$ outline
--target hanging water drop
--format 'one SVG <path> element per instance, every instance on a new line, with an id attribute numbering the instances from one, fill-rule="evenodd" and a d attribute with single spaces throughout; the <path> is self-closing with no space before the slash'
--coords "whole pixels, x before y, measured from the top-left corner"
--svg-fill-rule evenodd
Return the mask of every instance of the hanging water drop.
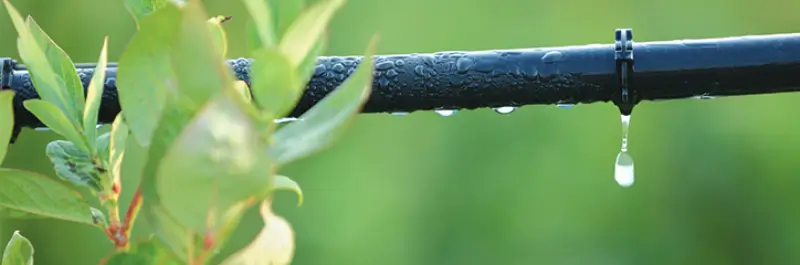
<path id="1" fill-rule="evenodd" d="M 453 115 L 458 111 L 454 110 L 445 109 L 441 109 L 439 110 L 435 110 L 435 112 L 439 115 L 443 117 L 448 117 Z"/>
<path id="2" fill-rule="evenodd" d="M 503 114 L 503 115 L 512 113 L 513 112 L 517 109 L 517 107 L 509 106 L 504 106 L 506 107 L 502 107 L 494 108 L 494 111 L 499 114 Z"/>
<path id="3" fill-rule="evenodd" d="M 616 158 L 614 176 L 616 182 L 622 187 L 630 187 L 634 182 L 634 165 L 632 157 L 626 152 L 620 152 Z"/>
<path id="4" fill-rule="evenodd" d="M 390 114 L 390 115 L 397 116 L 404 116 L 410 114 L 407 112 L 393 112 L 391 113 Z"/>
<path id="5" fill-rule="evenodd" d="M 629 115 L 621 115 L 622 127 L 623 131 L 621 149 L 620 153 L 617 155 L 615 164 L 614 175 L 615 180 L 621 187 L 628 187 L 634 184 L 634 162 L 631 156 L 627 153 L 628 149 L 627 145 L 628 143 L 628 134 L 631 116 Z"/>

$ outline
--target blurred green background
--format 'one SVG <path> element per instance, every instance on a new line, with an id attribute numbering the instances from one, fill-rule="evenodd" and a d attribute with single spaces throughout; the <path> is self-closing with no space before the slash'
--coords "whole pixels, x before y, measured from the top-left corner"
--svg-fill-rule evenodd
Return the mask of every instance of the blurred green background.
<path id="1" fill-rule="evenodd" d="M 795 264 L 800 257 L 800 162 L 800 118 L 800 93 L 714 99 L 709 101 L 689 100 L 640 104 L 632 119 L 630 151 L 636 162 L 636 184 L 628 189 L 617 186 L 613 179 L 613 161 L 619 149 L 621 133 L 619 113 L 612 104 L 580 105 L 568 110 L 547 106 L 527 106 L 505 117 L 488 110 L 464 111 L 446 119 L 428 111 L 404 116 L 362 115 L 340 143 L 318 156 L 288 166 L 281 172 L 296 179 L 306 192 L 305 205 L 297 209 L 295 196 L 281 192 L 275 209 L 292 223 L 298 236 L 294 264 L 404 265 L 409 264 L 527 264 Z M 400 53 L 519 48 L 612 42 L 615 27 L 633 27 L 637 41 L 646 41 L 795 32 L 800 31 L 800 2 L 787 0 L 755 1 L 734 0 L 674 1 L 593 0 L 554 1 L 482 0 L 350 0 L 332 22 L 329 55 L 361 55 L 373 32 L 382 35 L 378 53 Z M 24 15 L 29 14 L 78 62 L 95 62 L 104 36 L 110 35 L 109 60 L 116 61 L 134 32 L 134 24 L 120 0 L 12 0 Z M 101 232 L 86 226 L 49 220 L 22 220 L 4 224 L 4 243 L 12 229 L 20 229 L 36 247 L 36 264 L 94 264 L 113 248 Z M 43 152 L 46 142 L 59 138 L 54 133 L 25 130 L 2 166 L 54 174 Z M 234 16 L 225 26 L 231 39 L 230 57 L 246 56 L 243 31 L 247 14 L 239 0 L 205 0 L 208 13 Z M 15 32 L 4 9 L 0 19 L 0 55 L 17 57 Z M 261 224 L 257 215 L 251 212 L 230 246 L 245 245 Z M 124 183 L 128 199 L 134 184 L 129 180 Z"/>

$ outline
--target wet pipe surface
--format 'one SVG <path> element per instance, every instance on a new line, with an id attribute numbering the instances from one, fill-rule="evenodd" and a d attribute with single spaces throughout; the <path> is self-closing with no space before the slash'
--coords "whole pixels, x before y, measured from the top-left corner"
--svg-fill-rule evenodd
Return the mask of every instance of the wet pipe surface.
<path id="1" fill-rule="evenodd" d="M 537 104 L 560 105 L 582 104 L 612 101 L 620 96 L 620 79 L 615 69 L 614 44 L 593 44 L 580 46 L 488 51 L 458 51 L 421 54 L 381 55 L 375 57 L 373 92 L 362 110 L 366 113 L 405 113 L 428 110 L 450 111 L 463 109 L 492 108 L 499 113 L 507 113 L 520 106 Z M 630 76 L 629 83 L 639 100 L 658 100 L 686 98 L 700 96 L 708 97 L 800 91 L 800 33 L 692 40 L 634 43 L 634 71 Z M 338 87 L 355 69 L 361 61 L 361 56 L 320 57 L 302 98 L 290 116 L 297 117 Z M 16 90 L 15 106 L 17 127 L 42 127 L 41 123 L 22 106 L 22 101 L 38 97 L 25 66 L 4 67 L 1 79 L 5 89 Z M 110 123 L 121 109 L 117 100 L 116 71 L 113 64 L 107 72 L 99 123 Z M 240 58 L 228 61 L 236 76 L 248 83 L 251 59 Z M 93 65 L 77 68 L 85 88 L 93 75 Z"/>

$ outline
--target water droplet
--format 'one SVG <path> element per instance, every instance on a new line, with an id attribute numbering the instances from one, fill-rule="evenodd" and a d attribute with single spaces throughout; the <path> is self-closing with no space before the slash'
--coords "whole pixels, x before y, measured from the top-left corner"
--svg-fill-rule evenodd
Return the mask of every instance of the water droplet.
<path id="1" fill-rule="evenodd" d="M 433 66 L 435 58 L 432 55 L 426 54 L 421 55 L 421 56 L 423 63 L 429 66 Z"/>
<path id="2" fill-rule="evenodd" d="M 344 71 L 345 69 L 344 65 L 340 63 L 338 63 L 333 66 L 332 70 L 338 73 L 340 73 Z"/>
<path id="3" fill-rule="evenodd" d="M 622 187 L 630 187 L 634 182 L 634 163 L 632 157 L 626 152 L 620 152 L 616 158 L 614 173 L 614 177 L 616 182 Z"/>
<path id="4" fill-rule="evenodd" d="M 499 55 L 493 53 L 491 54 L 485 54 L 478 57 L 477 56 L 477 60 L 472 68 L 476 71 L 484 73 L 489 73 L 495 69 L 496 63 L 498 65 Z"/>
<path id="5" fill-rule="evenodd" d="M 564 54 L 558 51 L 550 51 L 545 54 L 541 59 L 543 63 L 547 63 L 548 64 L 563 61 L 564 59 Z"/>
<path id="6" fill-rule="evenodd" d="M 621 119 L 623 132 L 622 137 L 622 142 L 621 151 L 623 152 L 627 152 L 628 139 L 628 135 L 630 124 L 631 116 L 629 115 L 621 115 Z"/>
<path id="7" fill-rule="evenodd" d="M 435 110 L 435 112 L 439 115 L 444 117 L 448 117 L 453 115 L 456 114 L 457 111 L 456 110 L 442 109 L 440 110 Z"/>
<path id="8" fill-rule="evenodd" d="M 575 106 L 574 104 L 557 104 L 557 107 L 560 108 L 565 109 L 569 109 Z"/>
<path id="9" fill-rule="evenodd" d="M 622 137 L 621 151 L 619 153 L 616 158 L 615 164 L 614 175 L 615 180 L 621 187 L 628 187 L 634 184 L 634 162 L 632 157 L 627 153 L 628 149 L 628 135 L 631 116 L 629 115 L 621 115 L 622 129 L 623 130 Z"/>
<path id="10" fill-rule="evenodd" d="M 424 75 L 424 70 L 425 70 L 424 66 L 420 65 L 417 65 L 414 69 L 414 70 L 416 74 L 421 76 Z"/>
<path id="11" fill-rule="evenodd" d="M 494 108 L 495 113 L 506 115 L 504 114 L 509 114 L 515 111 L 519 107 L 508 106 L 503 107 Z"/>
<path id="12" fill-rule="evenodd" d="M 51 131 L 51 129 L 47 127 L 38 127 L 33 129 L 36 131 L 43 131 L 41 132 L 47 131 Z"/>
<path id="13" fill-rule="evenodd" d="M 457 59 L 456 64 L 457 72 L 462 74 L 467 72 L 471 69 L 474 64 L 473 60 L 467 57 L 461 57 Z"/>
<path id="14" fill-rule="evenodd" d="M 407 112 L 392 112 L 391 115 L 396 116 L 404 116 L 410 114 Z"/>
<path id="15" fill-rule="evenodd" d="M 390 61 L 385 61 L 383 62 L 377 63 L 375 66 L 376 70 L 385 70 L 393 68 L 395 66 L 394 62 Z"/>
<path id="16" fill-rule="evenodd" d="M 713 99 L 716 97 L 706 94 L 701 95 L 696 96 L 692 97 L 695 99 L 708 100 Z"/>
<path id="17" fill-rule="evenodd" d="M 386 74 L 387 77 L 392 78 L 398 75 L 398 73 L 393 69 L 391 69 L 387 71 Z"/>
<path id="18" fill-rule="evenodd" d="M 314 68 L 314 72 L 313 76 L 319 76 L 323 74 L 326 70 L 326 69 L 325 65 L 321 64 L 319 64 Z"/>
<path id="19" fill-rule="evenodd" d="M 380 77 L 378 80 L 378 82 L 380 87 L 385 87 L 389 85 L 390 81 L 385 77 Z"/>

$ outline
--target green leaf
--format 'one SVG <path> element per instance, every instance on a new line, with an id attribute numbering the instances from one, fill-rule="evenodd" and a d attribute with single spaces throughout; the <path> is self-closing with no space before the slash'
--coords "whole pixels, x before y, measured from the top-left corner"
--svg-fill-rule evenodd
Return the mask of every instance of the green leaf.
<path id="1" fill-rule="evenodd" d="M 142 212 L 143 216 L 149 220 L 158 237 L 168 243 L 169 247 L 177 253 L 183 253 L 187 247 L 186 243 L 190 234 L 176 222 L 174 217 L 164 210 L 156 185 L 156 174 L 162 164 L 164 156 L 179 134 L 192 119 L 202 104 L 211 96 L 225 90 L 226 85 L 230 88 L 229 92 L 233 92 L 233 78 L 230 68 L 210 42 L 206 17 L 199 2 L 193 1 L 182 9 L 182 20 L 177 22 L 168 22 L 179 25 L 179 30 L 174 33 L 177 37 L 175 44 L 170 50 L 170 65 L 174 67 L 181 93 L 176 93 L 174 97 L 169 97 L 169 102 L 160 117 L 153 133 L 152 142 L 147 150 L 146 161 L 141 173 L 141 190 L 144 200 L 149 202 L 143 205 Z M 136 129 L 135 125 L 126 117 L 131 129 Z"/>
<path id="2" fill-rule="evenodd" d="M 111 136 L 110 132 L 107 132 L 97 137 L 95 143 L 96 148 L 98 157 L 101 161 L 109 161 L 110 153 L 110 136 Z"/>
<path id="3" fill-rule="evenodd" d="M 254 54 L 254 61 L 251 68 L 251 88 L 254 100 L 261 109 L 275 117 L 280 117 L 292 110 L 294 106 L 302 94 L 304 86 L 300 84 L 297 74 L 288 58 L 282 54 L 279 50 L 265 46 Z"/>
<path id="4" fill-rule="evenodd" d="M 170 0 L 125 0 L 125 5 L 127 10 L 133 17 L 134 21 L 138 28 L 141 20 L 145 17 L 166 6 Z"/>
<path id="5" fill-rule="evenodd" d="M 191 240 L 194 236 L 185 227 L 180 225 L 164 208 L 161 204 L 161 200 L 156 189 L 156 174 L 163 161 L 164 156 L 167 150 L 173 143 L 185 126 L 189 123 L 196 112 L 195 108 L 183 104 L 179 100 L 168 105 L 164 111 L 154 134 L 152 145 L 146 149 L 137 145 L 132 149 L 129 142 L 125 156 L 129 158 L 133 156 L 144 160 L 141 171 L 137 172 L 141 178 L 140 188 L 143 200 L 148 203 L 143 203 L 140 213 L 148 222 L 156 236 L 165 242 L 170 249 L 183 261 L 187 260 L 185 254 L 191 246 Z M 130 159 L 126 159 L 125 163 L 129 163 Z M 139 154 L 140 151 L 147 154 Z"/>
<path id="6" fill-rule="evenodd" d="M 323 34 L 329 22 L 337 10 L 344 4 L 344 0 L 323 0 L 313 5 L 298 17 L 287 30 L 280 43 L 280 48 L 289 58 L 293 65 L 299 65 Z"/>
<path id="7" fill-rule="evenodd" d="M 81 113 L 84 108 L 85 102 L 85 94 L 83 85 L 76 71 L 74 63 L 70 58 L 39 26 L 30 15 L 26 21 L 33 37 L 36 41 L 39 47 L 44 51 L 50 66 L 53 70 L 63 82 L 64 87 L 60 87 L 64 96 L 66 101 L 64 103 L 70 111 L 66 116 L 71 122 L 77 126 L 82 125 L 82 117 Z"/>
<path id="8" fill-rule="evenodd" d="M 33 214 L 27 212 L 19 211 L 12 209 L 4 208 L 0 208 L 0 218 L 17 219 L 45 219 L 46 217 L 41 216 Z"/>
<path id="9" fill-rule="evenodd" d="M 269 0 L 268 5 L 272 10 L 275 32 L 276 36 L 280 38 L 283 36 L 289 27 L 301 13 L 305 7 L 305 2 L 302 0 Z"/>
<path id="10" fill-rule="evenodd" d="M 19 231 L 14 231 L 14 232 L 4 251 L 2 261 L 2 265 L 33 265 L 34 257 L 33 259 L 34 250 L 32 245 L 30 241 L 19 233 Z"/>
<path id="11" fill-rule="evenodd" d="M 249 245 L 235 253 L 222 262 L 221 265 L 262 265 L 266 264 L 275 265 L 286 265 L 290 264 L 294 254 L 294 233 L 290 224 L 283 218 L 274 214 L 271 209 L 271 201 L 264 201 L 261 205 L 261 214 L 265 225 L 257 236 Z"/>
<path id="12" fill-rule="evenodd" d="M 259 202 L 257 201 L 247 201 L 236 204 L 225 211 L 218 229 L 215 230 L 211 247 L 209 252 L 214 254 L 214 256 L 224 248 L 226 244 L 230 239 L 230 237 L 239 225 L 245 211 L 253 205 L 253 202 Z M 206 260 L 210 260 L 213 256 L 209 256 Z"/>
<path id="13" fill-rule="evenodd" d="M 104 87 L 107 63 L 107 52 L 108 36 L 104 40 L 100 55 L 90 83 L 89 83 L 86 97 L 87 103 L 83 111 L 83 127 L 84 133 L 89 144 L 89 149 L 94 152 L 96 147 L 95 142 L 97 135 L 97 127 L 98 113 L 102 98 Z"/>
<path id="14" fill-rule="evenodd" d="M 141 190 L 144 200 L 150 202 L 147 204 L 160 204 L 160 199 L 156 191 L 155 178 L 158 169 L 162 163 L 164 155 L 184 128 L 191 120 L 198 109 L 180 100 L 176 100 L 175 102 L 168 105 L 161 118 L 154 134 L 153 141 L 150 147 L 146 149 L 147 154 L 144 157 L 146 161 L 141 172 L 142 183 L 141 184 Z"/>
<path id="15" fill-rule="evenodd" d="M 24 107 L 37 117 L 43 124 L 64 137 L 68 140 L 76 144 L 78 148 L 85 152 L 90 152 L 86 139 L 82 136 L 75 125 L 69 122 L 67 118 L 56 106 L 49 102 L 38 99 L 31 99 L 23 102 Z"/>
<path id="16" fill-rule="evenodd" d="M 46 155 L 54 166 L 54 169 L 57 176 L 76 185 L 89 187 L 95 191 L 102 191 L 102 186 L 101 173 L 93 162 L 90 154 L 75 147 L 72 142 L 60 140 L 49 142 L 46 148 Z"/>
<path id="17" fill-rule="evenodd" d="M 286 190 L 294 192 L 298 197 L 298 207 L 302 205 L 303 201 L 303 194 L 302 190 L 299 185 L 299 184 L 290 178 L 282 175 L 275 175 L 275 179 L 274 188 L 276 190 Z"/>
<path id="18" fill-rule="evenodd" d="M 165 246 L 158 240 L 149 237 L 146 241 L 136 243 L 130 245 L 130 249 L 126 252 L 118 252 L 112 255 L 103 265 L 178 265 L 183 264 L 178 261 L 166 246 Z"/>
<path id="19" fill-rule="evenodd" d="M 272 13 L 266 3 L 266 0 L 243 0 L 244 3 L 250 15 L 253 22 L 250 25 L 250 29 L 258 38 L 257 46 L 251 47 L 255 50 L 264 47 L 270 47 L 276 44 L 275 30 L 273 24 Z"/>
<path id="20" fill-rule="evenodd" d="M 57 181 L 46 176 L 32 172 L 14 169 L 0 168 L 0 206 L 11 209 L 30 213 L 51 218 L 93 225 L 92 212 L 89 205 L 80 196 L 77 191 L 71 189 L 63 183 Z"/>
<path id="21" fill-rule="evenodd" d="M 111 175 L 114 179 L 114 183 L 119 184 L 120 178 L 122 174 L 122 167 L 125 149 L 127 142 L 129 133 L 129 129 L 127 125 L 124 121 L 122 115 L 118 114 L 112 124 L 112 127 L 110 133 L 109 155 L 108 162 L 110 166 Z"/>
<path id="22" fill-rule="evenodd" d="M 18 51 L 22 61 L 29 70 L 33 84 L 40 98 L 55 105 L 59 109 L 65 113 L 78 113 L 70 108 L 63 93 L 65 86 L 64 80 L 58 77 L 54 71 L 50 66 L 47 58 L 44 52 L 35 39 L 17 9 L 12 6 L 8 0 L 3 0 L 7 10 L 16 29 L 19 35 L 17 42 Z"/>
<path id="23" fill-rule="evenodd" d="M 163 206 L 150 203 L 144 203 L 141 209 L 141 213 L 149 222 L 152 231 L 157 238 L 162 241 L 165 245 L 176 258 L 184 263 L 188 260 L 188 253 L 193 252 L 195 242 L 201 240 L 200 237 L 193 233 L 185 227 L 176 222 L 174 218 L 170 214 L 166 212 Z"/>
<path id="24" fill-rule="evenodd" d="M 250 89 L 245 81 L 239 80 L 238 79 L 235 83 L 234 87 L 236 91 L 237 92 L 241 95 L 245 102 L 251 102 L 252 100 L 252 96 L 250 92 Z"/>
<path id="25" fill-rule="evenodd" d="M 270 155 L 276 164 L 282 165 L 312 154 L 321 150 L 332 144 L 346 129 L 360 111 L 364 103 L 368 98 L 371 92 L 372 79 L 374 66 L 372 56 L 378 38 L 373 38 L 366 54 L 354 73 L 350 76 L 337 88 L 300 117 L 298 121 L 293 122 L 280 129 L 273 135 L 275 142 L 268 150 Z"/>
<path id="26" fill-rule="evenodd" d="M 263 152 L 260 135 L 255 129 L 255 125 L 245 110 L 244 103 L 240 102 L 237 95 L 231 91 L 215 98 L 203 108 L 175 141 L 166 154 L 156 175 L 156 187 L 162 205 L 181 225 L 197 232 L 216 231 L 230 208 L 249 199 L 266 196 L 270 190 L 270 179 L 268 174 L 271 169 L 271 164 Z"/>
<path id="27" fill-rule="evenodd" d="M 264 46 L 259 35 L 258 27 L 253 20 L 247 20 L 245 27 L 247 51 L 255 51 Z"/>
<path id="28" fill-rule="evenodd" d="M 148 202 L 143 205 L 141 211 L 142 216 L 147 219 L 156 236 L 165 242 L 173 252 L 177 254 L 181 260 L 185 261 L 189 249 L 193 247 L 192 243 L 194 239 L 202 241 L 195 233 L 177 221 L 161 204 L 161 199 L 156 188 L 156 176 L 158 168 L 165 162 L 164 156 L 168 147 L 172 146 L 179 134 L 190 122 L 197 110 L 186 104 L 170 104 L 164 114 L 155 135 L 153 145 L 147 150 L 146 161 L 141 173 L 142 179 L 141 189 L 144 200 Z M 139 157 L 141 155 L 129 152 L 137 150 L 127 148 L 125 162 L 129 163 L 131 155 Z M 225 225 L 220 228 L 220 233 L 224 233 Z M 130 164 L 125 164 L 128 169 Z M 185 191 L 189 190 L 180 188 Z"/>
<path id="29" fill-rule="evenodd" d="M 140 30 L 136 34 L 120 57 L 117 76 L 117 81 L 120 107 L 124 110 L 123 115 L 133 135 L 143 147 L 149 146 L 155 129 L 164 110 L 169 94 L 177 94 L 177 85 L 174 75 L 169 54 L 171 44 L 178 30 L 179 22 L 182 16 L 178 8 L 173 5 L 168 5 L 141 20 Z"/>
<path id="30" fill-rule="evenodd" d="M 228 89 L 232 89 L 234 78 L 232 70 L 214 43 L 207 22 L 207 15 L 203 9 L 201 1 L 192 0 L 181 10 L 183 14 L 178 32 L 170 53 L 172 66 L 175 72 L 180 94 L 194 104 L 202 105 L 221 91 Z"/>
<path id="31" fill-rule="evenodd" d="M 325 49 L 327 41 L 327 38 L 324 34 L 323 37 L 317 40 L 311 51 L 310 51 L 297 68 L 297 72 L 299 73 L 299 79 L 302 85 L 306 87 L 315 71 L 315 68 L 318 64 L 318 59 L 323 53 Z"/>
<path id="32" fill-rule="evenodd" d="M 46 219 L 49 217 L 26 212 L 8 208 L 4 208 L 0 207 L 0 218 L 16 219 L 20 220 L 41 219 Z M 98 209 L 94 208 L 90 208 L 91 213 L 94 223 L 98 225 L 107 224 L 107 221 L 103 212 Z"/>
<path id="33" fill-rule="evenodd" d="M 220 51 L 223 57 L 227 56 L 227 35 L 225 31 L 222 27 L 222 23 L 230 19 L 230 17 L 220 16 L 215 16 L 208 20 L 209 24 L 209 32 L 215 46 L 215 49 Z"/>
<path id="34" fill-rule="evenodd" d="M 15 93 L 13 90 L 2 90 L 0 93 L 0 164 L 1 166 L 7 152 L 8 144 L 9 146 L 11 135 L 12 137 L 15 122 L 14 118 L 13 107 L 13 101 Z"/>

